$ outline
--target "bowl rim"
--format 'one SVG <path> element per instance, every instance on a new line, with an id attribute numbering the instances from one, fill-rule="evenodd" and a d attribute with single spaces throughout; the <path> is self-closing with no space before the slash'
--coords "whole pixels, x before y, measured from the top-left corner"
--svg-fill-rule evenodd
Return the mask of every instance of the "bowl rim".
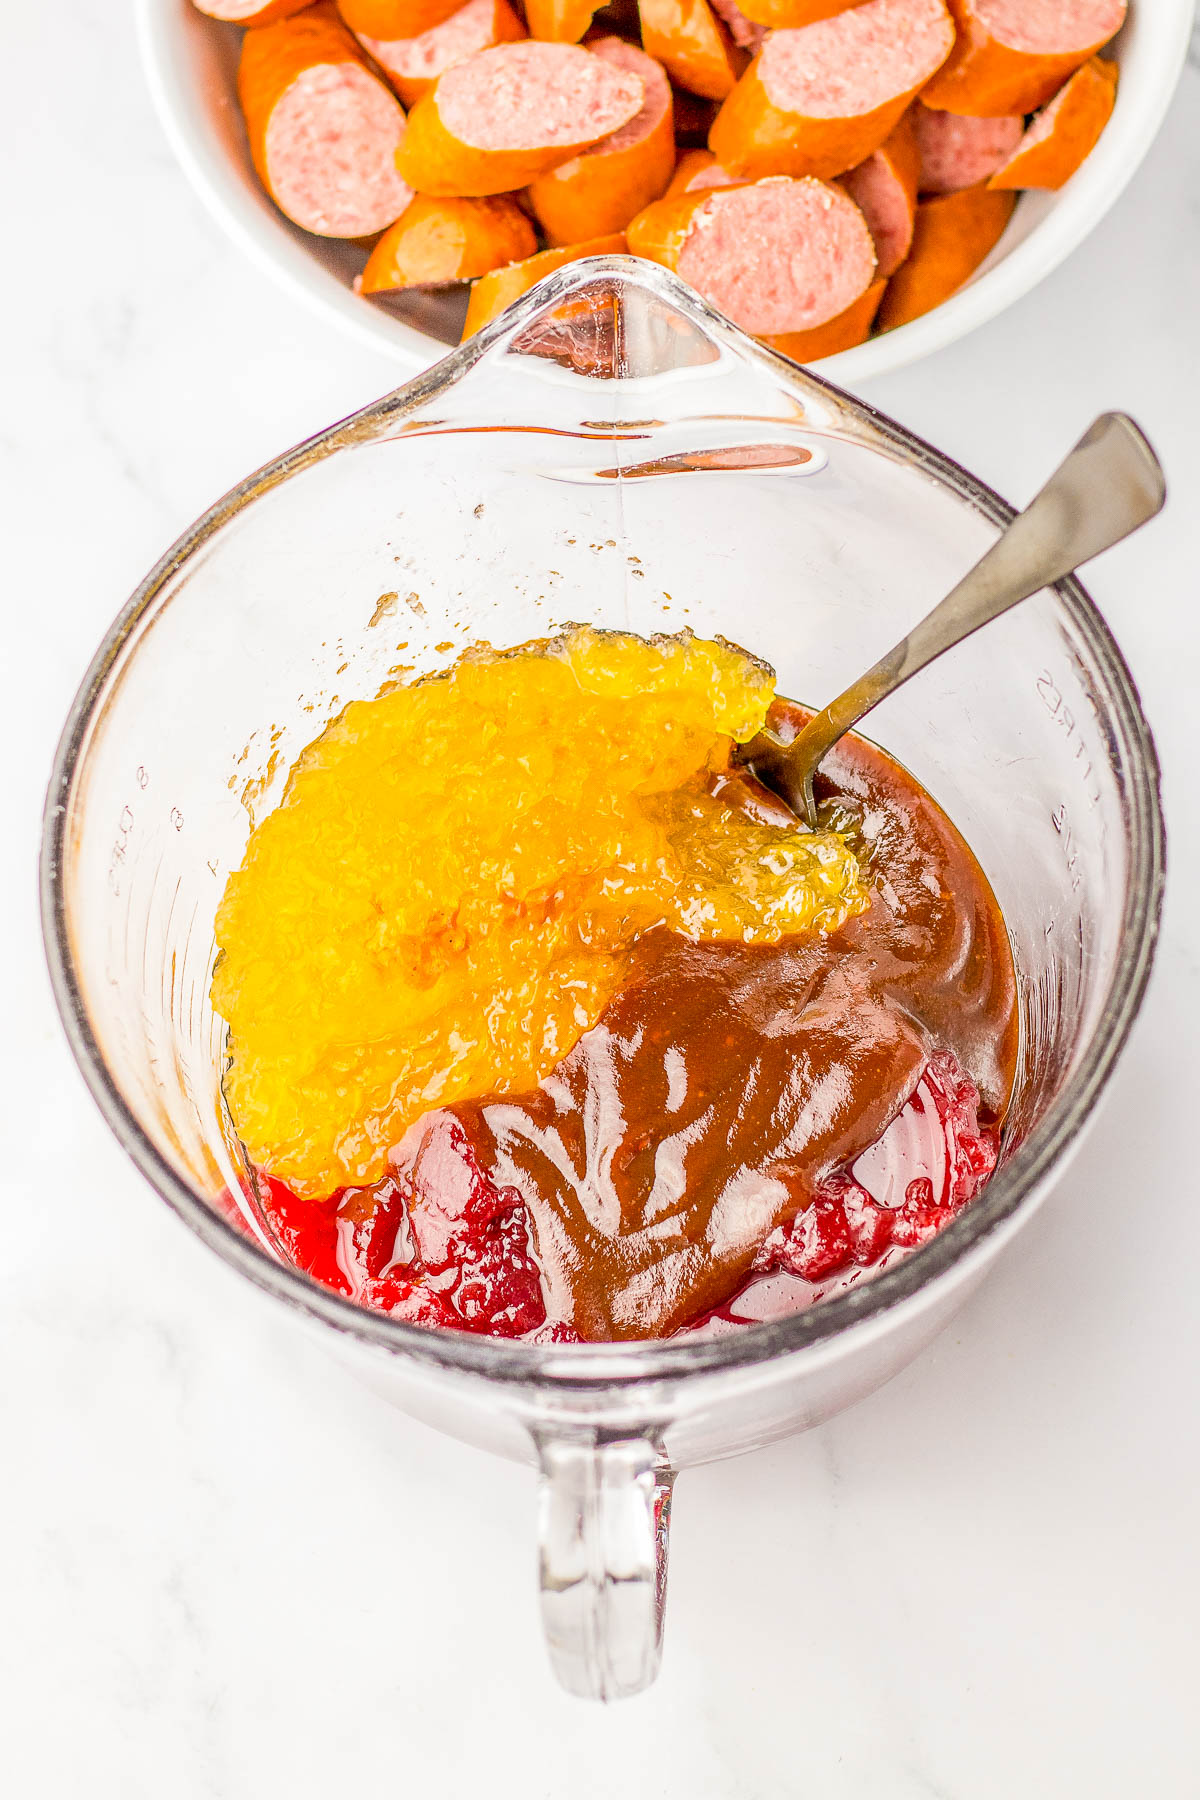
<path id="1" fill-rule="evenodd" d="M 1162 123 L 1186 61 L 1194 22 L 1195 0 L 1133 0 L 1155 16 L 1127 20 L 1117 42 L 1133 27 L 1146 36 L 1145 68 L 1134 96 L 1123 82 L 1112 121 L 1086 163 L 1054 199 L 1054 210 L 1007 252 L 1002 241 L 968 284 L 927 314 L 906 325 L 818 363 L 824 377 L 843 385 L 893 373 L 964 337 L 1028 294 L 1078 247 L 1113 206 L 1142 163 Z M 281 215 L 273 229 L 265 229 L 260 206 L 247 200 L 243 176 L 202 142 L 202 132 L 187 123 L 173 69 L 180 8 L 190 10 L 190 0 L 135 0 L 137 35 L 143 69 L 162 129 L 195 192 L 222 229 L 260 268 L 310 309 L 412 373 L 447 354 L 451 346 L 360 298 L 317 262 Z"/>
<path id="2" fill-rule="evenodd" d="M 757 1368 L 888 1322 L 887 1315 L 921 1305 L 1023 1209 L 1030 1210 L 1082 1131 L 1115 1067 L 1141 1005 L 1155 956 L 1165 881 L 1166 849 L 1157 751 L 1132 674 L 1103 616 L 1077 576 L 1049 587 L 1087 648 L 1104 683 L 1106 716 L 1128 761 L 1125 791 L 1129 872 L 1108 1001 L 1076 1069 L 1027 1138 L 999 1168 L 978 1197 L 928 1243 L 865 1282 L 798 1313 L 711 1338 L 547 1345 L 426 1329 L 359 1307 L 274 1257 L 219 1213 L 175 1171 L 128 1108 L 92 1031 L 71 947 L 63 878 L 74 785 L 83 768 L 92 722 L 106 707 L 108 676 L 165 586 L 239 511 L 292 474 L 414 411 L 491 354 L 501 356 L 529 325 L 602 276 L 637 284 L 702 322 L 715 339 L 792 387 L 807 387 L 869 446 L 913 467 L 1000 528 L 1016 510 L 951 458 L 867 403 L 746 338 L 667 271 L 626 256 L 576 262 L 549 277 L 442 363 L 276 458 L 239 483 L 200 515 L 153 566 L 112 623 L 77 689 L 56 749 L 43 815 L 39 876 L 42 931 L 53 992 L 72 1052 L 98 1107 L 124 1150 L 157 1193 L 205 1244 L 258 1288 L 349 1339 L 436 1368 L 490 1378 L 508 1386 L 615 1392 L 662 1380 Z"/>

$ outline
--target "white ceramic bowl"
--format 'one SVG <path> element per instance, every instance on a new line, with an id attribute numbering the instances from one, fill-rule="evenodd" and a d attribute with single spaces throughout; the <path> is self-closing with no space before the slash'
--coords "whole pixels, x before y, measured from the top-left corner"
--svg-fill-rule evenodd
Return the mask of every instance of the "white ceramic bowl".
<path id="1" fill-rule="evenodd" d="M 416 294 L 383 304 L 356 296 L 351 285 L 366 258 L 360 247 L 307 234 L 289 223 L 264 193 L 253 170 L 235 94 L 235 72 L 241 31 L 200 16 L 188 0 L 137 0 L 142 55 L 156 106 L 174 150 L 197 191 L 233 239 L 292 292 L 353 336 L 390 355 L 409 373 L 436 360 L 457 337 L 464 305 L 439 294 Z M 898 369 L 966 334 L 1027 293 L 1080 243 L 1115 201 L 1145 155 L 1162 121 L 1186 55 L 1196 0 L 1133 0 L 1129 19 L 1114 48 L 1122 69 L 1116 108 L 1100 144 L 1060 194 L 1024 194 L 1005 235 L 968 285 L 926 317 L 823 362 L 821 373 L 847 384 Z"/>

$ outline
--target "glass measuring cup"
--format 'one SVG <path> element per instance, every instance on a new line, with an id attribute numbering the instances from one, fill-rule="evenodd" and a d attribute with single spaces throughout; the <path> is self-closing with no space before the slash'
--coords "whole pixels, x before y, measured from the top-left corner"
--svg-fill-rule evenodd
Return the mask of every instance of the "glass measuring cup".
<path id="1" fill-rule="evenodd" d="M 572 1691 L 609 1698 L 653 1680 L 661 1642 L 671 1479 L 681 1466 L 751 1448 L 820 1421 L 888 1379 L 936 1333 L 1044 1195 L 1075 1145 L 1136 1013 L 1153 954 L 1164 853 L 1153 746 L 1126 668 L 1101 619 L 1075 580 L 1034 598 L 893 696 L 871 728 L 947 808 L 982 860 L 1009 922 L 1021 983 L 1024 1047 L 1005 1160 L 981 1198 L 910 1259 L 805 1313 L 720 1339 L 544 1348 L 413 1328 L 321 1290 L 230 1219 L 222 1196 L 240 1174 L 219 1103 L 224 1028 L 209 1006 L 214 910 L 252 821 L 278 800 L 290 762 L 342 705 L 401 675 L 444 667 L 469 640 L 514 644 L 576 620 L 636 630 L 723 632 L 775 662 L 782 692 L 819 703 L 915 620 L 984 549 L 1009 509 L 957 467 L 866 407 L 752 345 L 661 269 L 610 258 L 565 269 L 447 362 L 252 476 L 196 523 L 145 579 L 97 654 L 65 728 L 49 792 L 42 866 L 50 969 L 67 1030 L 93 1094 L 134 1162 L 205 1243 L 304 1321 L 409 1413 L 471 1442 L 541 1467 L 541 1599 L 554 1668 Z"/>

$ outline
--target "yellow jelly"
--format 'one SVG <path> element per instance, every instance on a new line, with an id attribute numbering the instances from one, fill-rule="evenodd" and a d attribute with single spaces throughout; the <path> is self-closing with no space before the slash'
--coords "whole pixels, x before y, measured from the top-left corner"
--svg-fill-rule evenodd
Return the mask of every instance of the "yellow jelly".
<path id="1" fill-rule="evenodd" d="M 710 795 L 706 783 L 761 726 L 774 692 L 771 671 L 731 645 L 684 636 L 650 640 L 578 627 L 564 637 L 506 652 L 470 651 L 447 673 L 349 705 L 296 761 L 280 806 L 256 827 L 218 910 L 213 1003 L 230 1027 L 225 1093 L 235 1127 L 254 1162 L 310 1198 L 381 1177 L 389 1148 L 424 1110 L 473 1095 L 525 1090 L 544 1077 L 598 1017 L 627 974 L 633 941 L 660 924 L 692 938 L 771 942 L 804 930 L 831 929 L 867 904 L 857 862 L 840 835 L 762 825 Z"/>

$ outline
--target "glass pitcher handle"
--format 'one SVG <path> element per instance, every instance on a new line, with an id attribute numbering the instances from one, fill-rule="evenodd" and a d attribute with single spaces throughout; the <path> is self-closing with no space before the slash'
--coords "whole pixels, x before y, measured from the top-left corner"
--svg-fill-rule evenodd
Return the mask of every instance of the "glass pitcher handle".
<path id="1" fill-rule="evenodd" d="M 541 1472 L 539 1524 L 541 1608 L 551 1666 L 562 1686 L 575 1695 L 607 1701 L 635 1694 L 654 1682 L 661 1658 L 672 1476 L 660 1450 L 646 1438 L 620 1440 L 544 1438 L 538 1442 Z"/>

